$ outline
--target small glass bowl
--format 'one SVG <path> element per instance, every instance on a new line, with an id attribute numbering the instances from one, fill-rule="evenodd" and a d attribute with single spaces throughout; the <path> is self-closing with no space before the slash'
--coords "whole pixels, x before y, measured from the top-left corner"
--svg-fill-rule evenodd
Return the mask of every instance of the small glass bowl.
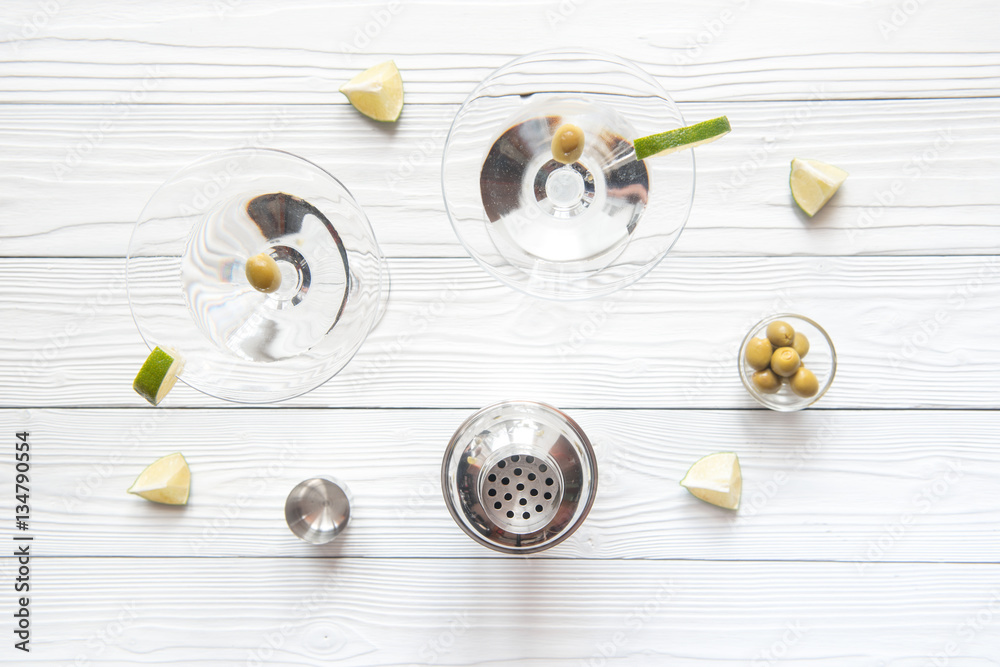
<path id="1" fill-rule="evenodd" d="M 837 356 L 833 343 L 826 331 L 817 323 L 811 319 L 800 315 L 786 313 L 767 317 L 753 326 L 744 338 L 740 347 L 737 361 L 741 380 L 752 397 L 763 406 L 776 411 L 789 412 L 803 409 L 815 403 L 825 394 L 831 385 L 835 376 L 837 364 Z M 797 332 L 804 333 L 810 344 L 810 348 L 802 364 L 815 374 L 819 383 L 819 391 L 812 397 L 801 397 L 792 392 L 786 379 L 777 393 L 769 394 L 760 392 L 754 385 L 751 377 L 755 371 L 746 361 L 745 357 L 748 344 L 754 338 L 766 338 L 766 327 L 777 319 L 786 322 Z"/>

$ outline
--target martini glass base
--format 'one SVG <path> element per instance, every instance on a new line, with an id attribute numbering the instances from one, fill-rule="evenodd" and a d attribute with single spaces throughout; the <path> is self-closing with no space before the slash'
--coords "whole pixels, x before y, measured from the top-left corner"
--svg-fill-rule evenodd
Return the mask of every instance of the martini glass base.
<path id="1" fill-rule="evenodd" d="M 302 354 L 320 342 L 338 322 L 346 301 L 349 270 L 346 251 L 334 225 L 321 211 L 304 199 L 287 192 L 261 194 L 246 193 L 224 202 L 208 213 L 192 234 L 182 261 L 181 277 L 182 287 L 192 318 L 209 339 L 232 354 L 251 362 L 273 362 Z M 275 260 L 282 275 L 281 285 L 274 293 L 263 293 L 253 288 L 246 277 L 246 259 L 261 252 L 268 254 Z"/>
<path id="2" fill-rule="evenodd" d="M 609 105 L 558 96 L 536 96 L 505 123 L 508 128 L 495 140 L 484 161 L 480 175 L 480 191 L 488 229 L 498 252 L 513 264 L 528 270 L 573 273 L 598 270 L 611 263 L 623 248 L 642 217 L 649 192 L 649 178 L 644 164 L 635 160 L 632 144 L 623 137 L 633 134 L 631 126 Z M 581 127 L 587 139 L 580 159 L 566 166 L 552 158 L 551 145 L 557 129 L 567 122 Z"/>

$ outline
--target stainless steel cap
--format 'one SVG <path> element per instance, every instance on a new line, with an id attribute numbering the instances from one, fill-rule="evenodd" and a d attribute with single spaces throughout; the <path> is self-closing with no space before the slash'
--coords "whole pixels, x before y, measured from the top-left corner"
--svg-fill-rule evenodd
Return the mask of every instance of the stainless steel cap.
<path id="1" fill-rule="evenodd" d="M 448 509 L 459 526 L 476 541 L 499 552 L 526 554 L 549 548 L 569 537 L 585 519 L 594 501 L 597 487 L 597 463 L 592 446 L 582 429 L 567 415 L 548 405 L 526 401 L 506 401 L 489 406 L 475 413 L 459 427 L 447 447 L 442 466 L 442 489 Z"/>
<path id="2" fill-rule="evenodd" d="M 318 477 L 303 481 L 293 488 L 285 502 L 285 518 L 290 529 L 297 537 L 314 544 L 324 544 L 334 539 L 348 524 L 350 517 L 350 497 L 346 486 L 328 478 Z"/>

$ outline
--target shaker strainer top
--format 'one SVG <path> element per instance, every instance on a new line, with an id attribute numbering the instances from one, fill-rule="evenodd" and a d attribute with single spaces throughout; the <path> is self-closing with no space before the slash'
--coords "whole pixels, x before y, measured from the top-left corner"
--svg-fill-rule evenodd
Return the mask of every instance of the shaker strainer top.
<path id="1" fill-rule="evenodd" d="M 486 407 L 471 416 L 456 432 L 446 450 L 442 467 L 442 487 L 449 510 L 459 526 L 475 540 L 493 549 L 508 553 L 531 553 L 551 547 L 568 537 L 584 520 L 593 502 L 597 485 L 597 464 L 591 444 L 579 426 L 565 414 L 547 405 L 524 401 L 509 401 Z"/>

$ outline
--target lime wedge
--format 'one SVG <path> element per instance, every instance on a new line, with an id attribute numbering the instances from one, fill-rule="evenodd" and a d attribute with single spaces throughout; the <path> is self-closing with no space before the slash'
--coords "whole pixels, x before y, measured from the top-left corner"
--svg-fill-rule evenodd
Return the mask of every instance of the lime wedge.
<path id="1" fill-rule="evenodd" d="M 736 510 L 739 506 L 742 487 L 741 471 L 737 455 L 731 452 L 723 452 L 705 456 L 692 465 L 680 483 L 694 496 L 706 502 L 723 508 Z"/>
<path id="2" fill-rule="evenodd" d="M 163 457 L 146 467 L 127 491 L 150 501 L 163 504 L 178 505 L 183 505 L 187 503 L 190 489 L 190 472 L 187 462 L 181 453 L 175 453 Z"/>
<path id="3" fill-rule="evenodd" d="M 731 127 L 727 117 L 723 116 L 689 126 L 636 139 L 634 145 L 637 161 L 656 154 L 667 154 L 689 148 L 693 148 L 716 140 L 730 132 Z"/>
<path id="4" fill-rule="evenodd" d="M 820 210 L 838 189 L 848 176 L 848 172 L 835 166 L 815 160 L 797 158 L 792 160 L 789 183 L 793 198 L 797 204 L 807 215 L 811 217 Z"/>
<path id="5" fill-rule="evenodd" d="M 352 105 L 363 114 L 377 121 L 392 122 L 397 120 L 401 112 L 403 104 L 403 89 L 401 76 L 394 62 L 390 60 L 374 66 L 357 75 L 339 89 L 346 95 Z"/>
<path id="6" fill-rule="evenodd" d="M 183 370 L 183 360 L 178 353 L 172 350 L 166 351 L 157 346 L 149 355 L 135 378 L 133 385 L 134 390 L 155 406 L 162 400 L 173 387 L 176 382 L 177 377 Z"/>

